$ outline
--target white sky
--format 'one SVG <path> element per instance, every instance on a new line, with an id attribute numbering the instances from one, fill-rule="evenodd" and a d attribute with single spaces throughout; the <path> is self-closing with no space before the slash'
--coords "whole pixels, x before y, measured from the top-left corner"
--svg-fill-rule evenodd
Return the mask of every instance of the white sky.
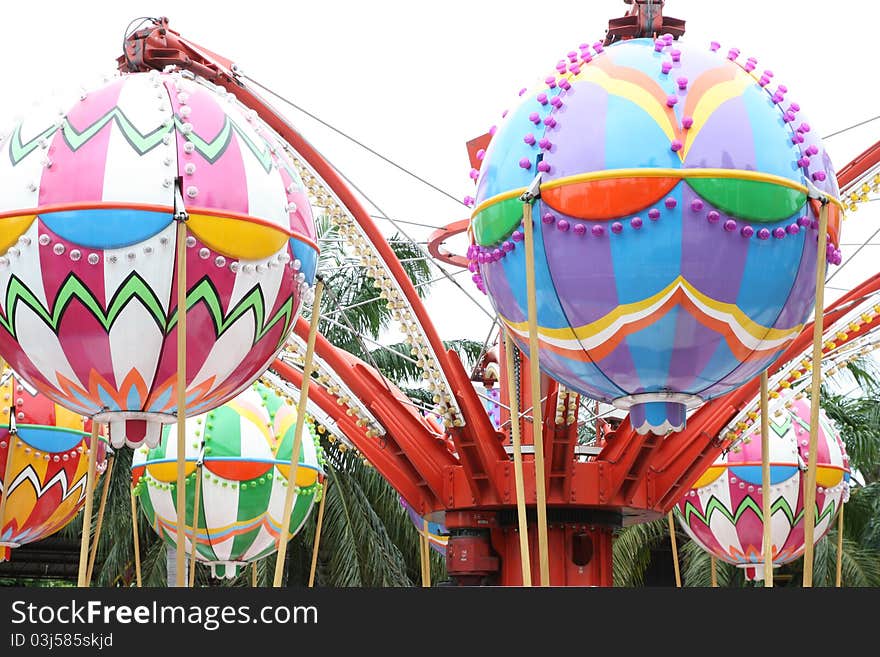
<path id="1" fill-rule="evenodd" d="M 473 193 L 465 142 L 484 133 L 522 88 L 552 72 L 556 61 L 581 43 L 603 39 L 608 19 L 623 15 L 627 8 L 621 0 L 526 2 L 519 0 L 448 0 L 436 3 L 391 0 L 290 2 L 267 1 L 107 2 L 80 0 L 76 2 L 14 2 L 4 6 L 5 28 L 0 48 L 5 66 L 5 90 L 0 107 L 0 133 L 34 100 L 45 98 L 51 91 L 72 88 L 114 70 L 126 26 L 135 17 L 167 15 L 181 35 L 240 64 L 245 73 L 458 198 Z M 759 66 L 772 69 L 821 135 L 825 135 L 880 114 L 876 63 L 877 23 L 867 4 L 850 0 L 816 2 L 669 0 L 664 13 L 687 20 L 686 41 L 702 43 L 718 40 L 723 48 L 740 47 L 743 57 L 757 56 Z M 292 109 L 285 116 L 344 174 L 389 216 L 438 226 L 467 217 L 467 208 L 390 167 Z M 462 293 L 446 283 L 436 285 L 427 305 L 442 338 L 485 338 L 491 320 Z M 880 119 L 825 142 L 838 168 L 880 138 Z M 870 245 L 830 283 L 829 301 L 876 270 L 880 249 Z M 880 227 L 879 203 L 869 203 L 845 222 L 843 244 L 860 243 Z M 486 302 L 464 273 L 456 277 L 467 291 Z M 405 226 L 412 238 L 424 240 L 431 230 Z M 377 222 L 388 235 L 394 230 L 387 221 Z M 844 260 L 856 247 L 844 246 Z"/>

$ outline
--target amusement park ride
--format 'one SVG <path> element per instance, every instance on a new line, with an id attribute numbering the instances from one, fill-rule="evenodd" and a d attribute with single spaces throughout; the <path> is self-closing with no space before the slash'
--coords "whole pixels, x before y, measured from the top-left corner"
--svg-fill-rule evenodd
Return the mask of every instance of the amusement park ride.
<path id="1" fill-rule="evenodd" d="M 500 342 L 471 377 L 455 352 L 446 350 L 405 271 L 364 207 L 333 167 L 281 115 L 262 99 L 230 60 L 180 36 L 162 19 L 129 35 L 118 63 L 120 73 L 181 71 L 184 76 L 198 76 L 232 94 L 283 138 L 306 187 L 311 206 L 328 217 L 387 301 L 435 398 L 437 422 L 424 416 L 375 369 L 317 335 L 308 394 L 309 409 L 331 431 L 362 454 L 420 516 L 444 523 L 449 533 L 446 557 L 448 574 L 456 584 L 518 586 L 527 578 L 556 586 L 610 586 L 612 582 L 612 540 L 616 528 L 661 517 L 669 513 L 719 455 L 736 447 L 756 423 L 760 381 L 756 370 L 747 381 L 689 411 L 686 424 L 678 431 L 656 433 L 632 426 L 631 417 L 586 441 L 579 434 L 580 393 L 543 373 L 537 383 L 527 357 L 526 338 Z M 833 367 L 871 348 L 880 320 L 873 298 L 880 290 L 880 275 L 872 276 L 824 310 L 821 364 L 812 360 L 813 324 L 808 322 L 768 363 L 770 397 L 809 386 L 811 367 Z M 684 21 L 662 15 L 663 2 L 628 0 L 632 7 L 625 17 L 610 21 L 604 45 L 670 34 L 662 49 L 685 33 Z M 309 323 L 300 317 L 286 346 L 263 378 L 295 398 L 302 385 Z M 837 182 L 845 205 L 855 204 L 880 161 L 880 146 L 875 145 L 838 171 Z M 467 267 L 471 258 L 447 252 L 442 243 L 469 228 L 470 221 L 459 221 L 431 236 L 429 253 L 448 264 Z M 523 568 L 517 484 L 524 486 L 530 553 L 542 555 Z M 494 426 L 473 384 L 500 388 L 500 425 Z M 468 145 L 476 169 L 490 139 L 488 135 Z M 522 441 L 522 472 L 513 457 L 514 443 Z M 830 212 L 829 233 L 837 240 L 836 215 Z M 540 417 L 538 445 L 533 438 L 533 419 Z M 809 205 L 818 218 L 820 202 L 813 198 Z M 498 381 L 485 373 L 498 369 Z"/>

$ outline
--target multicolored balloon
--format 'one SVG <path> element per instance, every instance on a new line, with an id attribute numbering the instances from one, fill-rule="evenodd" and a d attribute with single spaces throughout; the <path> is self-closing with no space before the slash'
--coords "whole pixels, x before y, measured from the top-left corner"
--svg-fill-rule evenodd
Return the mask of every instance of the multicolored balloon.
<path id="1" fill-rule="evenodd" d="M 6 497 L 5 511 L 0 519 L 0 561 L 9 560 L 11 549 L 48 537 L 64 527 L 77 515 L 84 505 L 92 424 L 79 414 L 59 406 L 43 395 L 33 393 L 24 385 L 10 377 L 0 387 L 4 413 L 0 417 L 0 493 Z M 99 440 L 96 472 L 101 473 L 106 469 L 105 444 Z M 13 409 L 17 434 L 11 438 L 7 409 Z M 5 469 L 11 442 L 12 456 L 9 472 Z"/>
<path id="2" fill-rule="evenodd" d="M 186 211 L 187 321 L 186 412 L 196 414 L 215 408 L 237 395 L 265 370 L 285 341 L 307 288 L 314 280 L 317 255 L 314 222 L 305 189 L 288 144 L 230 94 L 199 78 L 154 72 L 129 74 L 112 80 L 60 111 L 44 109 L 31 112 L 0 145 L 0 354 L 41 393 L 77 412 L 109 421 L 112 445 L 157 445 L 161 424 L 176 421 L 177 243 L 176 213 Z"/>
<path id="3" fill-rule="evenodd" d="M 762 460 L 760 431 L 750 435 L 740 450 L 724 454 L 711 465 L 676 507 L 676 515 L 689 536 L 705 550 L 723 561 L 745 568 L 748 579 L 764 579 Z M 778 566 L 800 558 L 805 548 L 803 495 L 806 472 L 801 469 L 807 460 L 810 426 L 810 405 L 805 399 L 797 399 L 770 413 L 769 421 L 773 564 Z M 817 516 L 813 539 L 814 543 L 826 534 L 849 491 L 850 463 L 843 444 L 833 422 L 820 410 L 818 445 L 816 510 Z"/>
<path id="4" fill-rule="evenodd" d="M 430 546 L 441 555 L 446 555 L 446 548 L 449 536 L 446 527 L 441 523 L 432 521 L 428 521 L 428 538 Z M 424 519 L 401 497 L 399 497 L 400 502 L 406 511 L 410 519 L 420 534 L 424 534 Z"/>
<path id="5" fill-rule="evenodd" d="M 817 134 L 770 70 L 761 74 L 753 58 L 745 61 L 734 48 L 726 56 L 715 47 L 699 47 L 660 38 L 626 40 L 605 48 L 600 44 L 570 52 L 538 88 L 525 90 L 492 137 L 479 169 L 470 173 L 478 182 L 471 224 L 470 270 L 521 348 L 528 352 L 528 336 L 522 195 L 540 174 L 540 197 L 533 205 L 540 366 L 547 374 L 582 394 L 630 410 L 631 423 L 640 433 L 663 433 L 684 428 L 686 410 L 740 386 L 761 371 L 798 335 L 814 302 L 818 203 L 807 199 L 809 186 L 830 197 L 828 261 L 838 265 L 839 192 L 832 164 Z"/>
<path id="6" fill-rule="evenodd" d="M 201 483 L 196 536 L 196 559 L 209 565 L 215 577 L 234 577 L 241 566 L 277 551 L 287 488 L 290 480 L 290 459 L 296 423 L 296 409 L 259 382 L 228 403 L 205 415 L 186 419 L 186 553 L 192 556 L 193 510 L 195 503 L 195 479 L 200 473 Z M 141 507 L 153 528 L 168 545 L 175 546 L 177 522 L 176 473 L 177 452 L 175 439 L 164 439 L 159 447 L 151 449 L 143 447 L 135 451 L 132 466 L 133 479 Z M 294 481 L 297 487 L 292 514 L 289 520 L 289 537 L 295 535 L 304 524 L 321 489 L 319 479 L 324 456 L 311 422 L 307 420 Z M 204 465 L 196 472 L 199 458 Z"/>

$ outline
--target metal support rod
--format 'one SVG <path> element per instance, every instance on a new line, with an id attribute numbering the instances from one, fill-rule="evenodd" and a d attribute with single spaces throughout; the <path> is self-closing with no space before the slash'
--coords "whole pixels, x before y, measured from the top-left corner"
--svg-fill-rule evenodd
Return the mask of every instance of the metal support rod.
<path id="1" fill-rule="evenodd" d="M 316 573 L 316 569 L 321 536 L 325 504 L 330 481 L 328 478 L 324 485 L 318 511 L 313 548 L 308 587 L 313 589 Z"/>
<path id="2" fill-rule="evenodd" d="M 423 525 L 422 529 L 423 539 L 422 545 L 424 569 L 425 575 L 423 581 L 423 587 L 430 588 L 431 584 L 430 557 L 429 525 L 427 519 L 423 518 Z"/>
<path id="3" fill-rule="evenodd" d="M 764 559 L 764 586 L 773 588 L 773 584 L 772 515 L 772 500 L 770 492 L 771 481 L 769 457 L 770 453 L 769 430 L 768 374 L 766 370 L 760 374 L 760 399 L 761 433 L 762 476 L 763 555 Z"/>
<path id="4" fill-rule="evenodd" d="M 670 539 L 671 544 L 674 568 L 676 587 L 680 589 L 682 585 L 678 555 L 677 544 L 673 514 L 672 510 L 668 514 L 668 520 Z"/>
<path id="5" fill-rule="evenodd" d="M 107 466 L 103 476 L 104 480 L 102 488 L 101 498 L 99 506 L 94 541 L 92 542 L 87 572 L 87 580 L 90 586 L 91 584 L 96 557 L 101 535 L 104 515 L 112 472 L 115 459 L 112 455 L 108 455 L 107 462 Z"/>
<path id="6" fill-rule="evenodd" d="M 5 511 L 9 494 L 9 487 L 12 483 L 11 478 L 11 474 L 13 455 L 13 450 L 14 442 L 17 434 L 11 428 L 7 436 L 7 452 L 3 480 L 3 489 L 0 493 L 0 530 L 1 532 L 5 521 Z"/>
<path id="7" fill-rule="evenodd" d="M 139 540 L 138 517 L 137 513 L 136 498 L 134 487 L 130 487 L 131 514 L 133 538 L 134 558 L 135 563 L 136 583 L 139 589 L 142 585 L 140 551 Z"/>
<path id="8" fill-rule="evenodd" d="M 88 459 L 88 465 L 85 494 L 85 506 L 83 514 L 83 518 L 78 575 L 78 587 L 88 587 L 87 575 L 88 571 L 88 560 L 92 513 L 98 443 L 99 424 L 96 420 L 92 419 L 91 439 L 89 444 Z"/>
<path id="9" fill-rule="evenodd" d="M 196 465 L 195 473 L 194 492 L 193 514 L 192 521 L 192 532 L 190 556 L 189 581 L 188 586 L 193 589 L 195 582 L 195 577 L 197 561 L 197 543 L 198 533 L 199 515 L 201 500 L 200 501 L 201 494 L 202 464 L 201 459 Z"/>
<path id="10" fill-rule="evenodd" d="M 425 535 L 423 534 L 421 529 L 419 529 L 419 551 L 419 568 L 422 578 L 422 587 L 427 589 L 428 576 L 425 571 L 426 564 L 425 563 Z"/>
<path id="11" fill-rule="evenodd" d="M 803 573 L 803 587 L 812 587 L 813 575 L 816 484 L 816 473 L 820 402 L 822 341 L 824 313 L 824 283 L 826 267 L 826 254 L 828 211 L 828 201 L 823 199 L 819 215 L 819 227 L 813 337 L 810 431 L 809 448 L 807 458 L 807 476 L 804 481 L 804 537 L 805 543 Z"/>
<path id="12" fill-rule="evenodd" d="M 299 454 L 302 443 L 302 437 L 305 423 L 310 379 L 314 354 L 316 337 L 320 314 L 320 305 L 324 287 L 323 281 L 318 279 L 314 288 L 314 298 L 311 317 L 307 339 L 307 346 L 302 371 L 302 384 L 298 402 L 293 444 L 291 449 L 290 466 L 284 509 L 282 517 L 273 583 L 273 587 L 279 588 L 282 583 L 284 562 L 286 557 L 290 520 L 296 486 L 296 475 L 298 470 Z"/>
<path id="13" fill-rule="evenodd" d="M 541 383 L 539 363 L 539 348 L 537 320 L 534 243 L 531 200 L 523 200 L 523 216 L 528 316 L 529 338 L 529 355 L 531 394 L 533 405 L 533 416 L 532 427 L 535 452 L 534 456 L 536 497 L 539 569 L 541 586 L 550 586 L 550 578 L 544 455 L 543 442 L 543 428 L 541 400 Z"/>
<path id="14" fill-rule="evenodd" d="M 836 567 L 836 582 L 835 586 L 839 589 L 842 585 L 842 565 L 843 543 L 844 521 L 844 512 L 845 504 L 841 503 L 838 519 L 837 558 Z"/>
<path id="15" fill-rule="evenodd" d="M 186 502 L 185 479 L 186 455 L 186 333 L 187 299 L 186 250 L 186 220 L 180 219 L 177 226 L 177 408 L 177 453 L 176 504 L 178 511 L 176 534 L 176 563 L 177 567 L 176 580 L 176 587 L 186 587 L 185 542 L 185 514 Z"/>
<path id="16" fill-rule="evenodd" d="M 510 432 L 513 448 L 514 468 L 521 564 L 522 574 L 522 582 L 524 587 L 532 587 L 528 533 L 528 526 L 525 499 L 521 437 L 521 425 L 519 415 L 519 400 L 517 392 L 516 377 L 514 358 L 516 347 L 508 331 L 505 331 L 505 341 L 506 363 L 510 412 Z"/>

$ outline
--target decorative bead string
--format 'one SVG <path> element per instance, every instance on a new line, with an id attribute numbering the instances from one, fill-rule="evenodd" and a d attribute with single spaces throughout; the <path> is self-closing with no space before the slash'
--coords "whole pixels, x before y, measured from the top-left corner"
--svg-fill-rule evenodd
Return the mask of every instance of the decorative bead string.
<path id="1" fill-rule="evenodd" d="M 824 182 L 827 176 L 824 171 L 809 172 L 812 158 L 820 153 L 816 145 L 800 147 L 811 128 L 807 122 L 795 122 L 801 106 L 793 102 L 783 109 L 782 104 L 788 89 L 784 84 L 777 84 L 775 91 L 769 90 L 774 73 L 766 69 L 761 76 L 756 75 L 757 59 L 751 56 L 743 65 L 738 61 L 740 50 L 732 47 L 727 54 L 727 59 L 737 64 L 764 88 L 783 116 L 783 121 L 790 127 L 792 144 L 799 147 L 798 167 L 815 182 Z M 544 79 L 547 89 L 555 94 L 551 96 L 542 91 L 534 99 L 545 110 L 550 105 L 549 114 L 542 119 L 538 111 L 529 115 L 530 121 L 536 125 L 544 124 L 548 131 L 558 127 L 558 111 L 564 104 L 563 96 L 571 87 L 571 82 L 580 74 L 581 69 L 604 51 L 601 43 L 596 42 L 591 54 L 589 44 L 580 44 L 580 55 L 574 50 L 556 64 L 557 76 L 551 75 Z M 739 223 L 734 217 L 724 217 L 716 210 L 709 210 L 704 217 L 709 223 L 718 223 L 728 233 L 738 232 L 742 238 L 749 239 L 754 236 L 761 240 L 784 239 L 787 235 L 796 236 L 803 229 L 818 230 L 818 221 L 804 216 L 786 227 L 771 229 Z M 488 247 L 472 244 L 467 253 L 472 280 L 485 295 L 485 286 L 479 265 L 498 261 L 514 250 L 523 237 L 521 229 L 515 229 L 509 238 Z M 620 234 L 626 229 L 622 221 L 612 222 L 608 229 L 602 224 L 573 223 L 569 219 L 557 218 L 552 212 L 546 212 L 542 217 L 543 224 L 555 224 L 558 230 L 580 236 L 588 233 L 597 238 L 603 238 L 607 233 Z M 657 54 L 668 54 L 669 58 L 661 61 L 661 74 L 668 75 L 681 61 L 682 52 L 674 47 L 674 36 L 665 34 L 655 40 L 654 49 Z M 553 144 L 547 136 L 538 139 L 531 131 L 521 138 L 528 145 L 539 149 L 546 154 L 537 165 L 538 171 L 552 172 L 552 165 L 546 156 L 551 154 Z M 667 96 L 666 106 L 671 108 L 678 104 L 679 98 L 687 93 L 689 81 L 686 77 L 680 76 L 675 80 L 679 92 Z M 830 264 L 839 265 L 842 261 L 841 251 L 829 243 L 825 256 Z M 635 216 L 628 221 L 630 228 L 638 231 L 645 224 L 641 216 Z M 701 213 L 704 207 L 703 200 L 695 199 L 691 204 L 692 213 Z M 686 116 L 681 119 L 681 128 L 688 131 L 693 125 L 693 117 Z M 656 222 L 661 216 L 657 207 L 647 210 L 648 218 Z M 670 149 L 675 152 L 683 148 L 682 142 L 675 137 L 670 143 Z M 532 168 L 532 160 L 524 157 L 518 162 L 521 168 L 528 170 Z M 473 167 L 468 174 L 471 179 L 478 182 L 481 170 Z M 715 53 L 721 48 L 720 43 L 712 41 L 709 49 Z M 666 198 L 665 205 L 670 209 L 675 207 L 676 199 Z M 485 156 L 485 149 L 480 149 L 475 156 L 482 163 Z M 472 208 L 476 200 L 469 195 L 463 201 Z M 492 126 L 488 132 L 493 137 L 498 126 Z M 519 96 L 523 95 L 527 89 L 520 89 Z"/>

